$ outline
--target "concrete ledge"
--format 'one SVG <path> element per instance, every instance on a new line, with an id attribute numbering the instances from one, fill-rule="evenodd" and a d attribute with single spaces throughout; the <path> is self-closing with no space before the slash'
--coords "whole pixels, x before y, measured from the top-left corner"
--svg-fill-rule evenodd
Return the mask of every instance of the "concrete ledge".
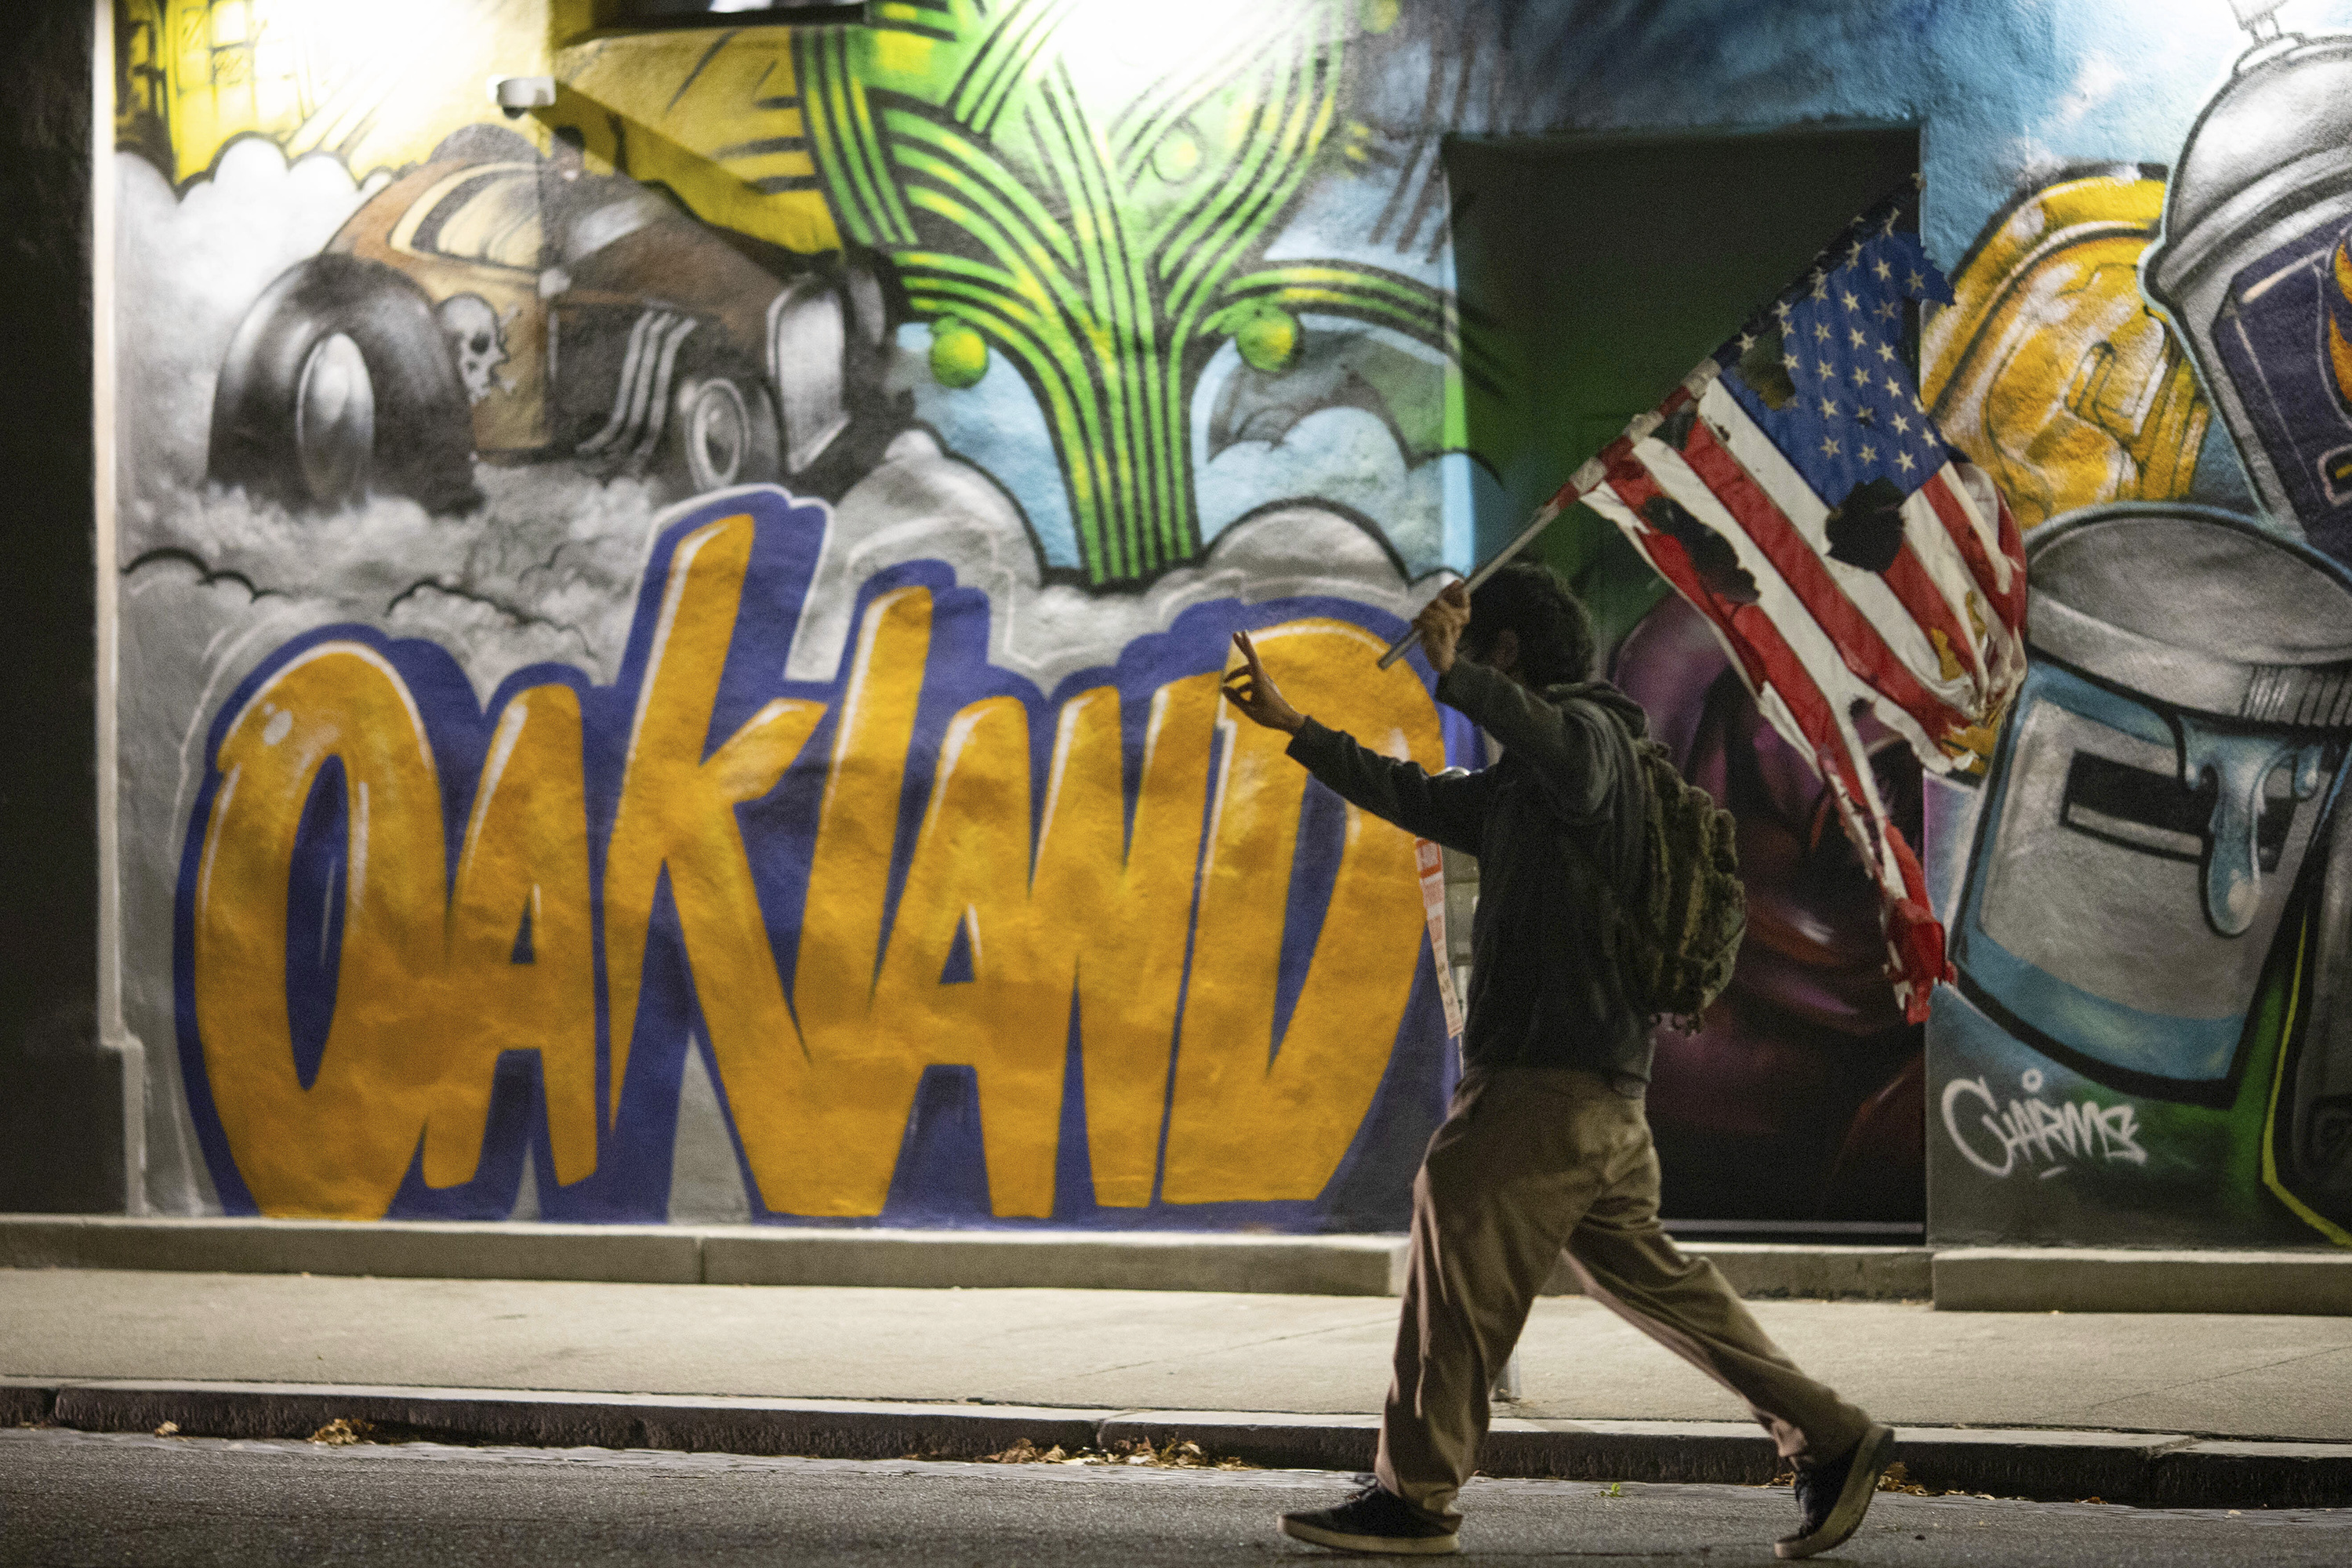
<path id="1" fill-rule="evenodd" d="M 559 1447 L 628 1447 L 860 1458 L 978 1458 L 1026 1438 L 1040 1448 L 1191 1439 L 1210 1454 L 1268 1467 L 1361 1470 L 1372 1461 L 1378 1417 L 1207 1411 L 1105 1412 L 989 1405 L 206 1383 L 84 1382 L 0 1379 L 0 1407 L 22 1420 L 93 1431 L 152 1431 L 168 1421 L 187 1436 L 303 1438 L 337 1417 L 373 1422 L 381 1437 Z M 1900 1428 L 1896 1453 L 1913 1480 L 1934 1490 L 2170 1507 L 2314 1507 L 2352 1504 L 2352 1445 L 2200 1441 L 2184 1434 Z M 1762 1484 L 1785 1467 L 1756 1426 L 1738 1423 L 1528 1420 L 1497 1418 L 1480 1462 L 1486 1475 L 1591 1480 Z"/>
<path id="2" fill-rule="evenodd" d="M 1383 1296 L 1402 1289 L 1403 1238 L 1383 1236 L 1293 1237 L 1138 1232 L 966 1231 L 417 1222 L 358 1223 L 211 1217 L 173 1219 L 0 1215 L 0 1268 L 58 1268 L 425 1278 L 558 1279 L 644 1283 L 1163 1289 Z"/>
<path id="3" fill-rule="evenodd" d="M 694 1283 L 700 1278 L 698 1239 L 693 1231 L 670 1227 L 514 1223 L 491 1226 L 450 1222 L 350 1222 L 221 1218 L 133 1218 L 119 1216 L 0 1215 L 0 1267 L 100 1268 L 244 1273 L 301 1273 L 408 1278 L 560 1279 L 646 1283 Z"/>
<path id="4" fill-rule="evenodd" d="M 2022 1248 L 1965 1248 L 1937 1251 L 1933 1259 L 1933 1300 L 1938 1310 L 2336 1315 L 2352 1314 L 2352 1250 L 2245 1251 Z"/>
<path id="5" fill-rule="evenodd" d="M 1931 1252 L 1926 1247 L 1710 1242 L 1681 1244 L 1683 1253 L 1712 1260 L 1737 1292 L 1749 1298 L 1925 1300 L 1931 1294 Z M 1564 1256 L 1543 1290 L 1548 1295 L 1580 1295 L 1582 1286 Z"/>
<path id="6" fill-rule="evenodd" d="M 1402 1238 L 1378 1236 L 1284 1237 L 1136 1232 L 1108 1233 L 834 1230 L 746 1226 L 702 1230 L 703 1279 L 713 1284 L 1159 1289 L 1385 1296 L 1401 1288 L 1405 1247 Z"/>
<path id="7" fill-rule="evenodd" d="M 1402 1290 L 1405 1241 L 1395 1236 L 1265 1236 L 1211 1233 L 1045 1231 L 930 1231 L 768 1226 L 606 1226 L 531 1223 L 374 1222 L 0 1215 L 0 1267 L 757 1285 L 1161 1289 L 1381 1296 Z M 1714 1242 L 1683 1248 L 1714 1262 L 1740 1294 L 1753 1298 L 1932 1300 L 1943 1310 L 2352 1314 L 2352 1248 L 2257 1252 L 2044 1248 L 1960 1248 Z M 1577 1294 L 1581 1287 L 1564 1258 L 1546 1286 L 1546 1294 Z"/>
<path id="8" fill-rule="evenodd" d="M 2352 1446 L 2212 1440 L 2192 1443 L 2157 1456 L 2143 1483 L 2138 1500 L 2145 1506 L 2169 1507 L 2226 1506 L 2203 1504 L 2200 1500 L 2219 1493 L 2263 1497 L 2268 1506 L 2329 1506 L 2352 1497 Z"/>

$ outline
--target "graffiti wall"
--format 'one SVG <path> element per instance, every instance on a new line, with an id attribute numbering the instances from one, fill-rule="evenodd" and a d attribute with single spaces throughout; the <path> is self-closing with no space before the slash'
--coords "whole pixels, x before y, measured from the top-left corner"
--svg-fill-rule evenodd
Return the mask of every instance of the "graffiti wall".
<path id="1" fill-rule="evenodd" d="M 2164 163 L 2063 169 L 2025 188 L 1986 224 L 1963 264 L 1958 301 L 1929 331 L 1938 418 L 2005 486 L 2029 531 L 2031 673 L 1979 787 L 1930 793 L 1931 836 L 1944 854 L 1958 986 L 1942 996 L 1931 1033 L 1929 1130 L 1937 1232 L 1950 1238 L 2352 1244 L 2352 1062 L 2340 1021 L 2347 864 L 2337 805 L 2352 708 L 2340 696 L 2352 674 L 2352 540 L 2338 517 L 2339 470 L 2352 448 L 2352 366 L 2341 321 L 2347 190 L 2341 175 L 2295 176 L 2288 168 L 2333 134 L 2291 110 L 2352 81 L 2352 37 L 2287 34 L 2260 17 L 2170 145 L 2116 147 Z"/>
<path id="2" fill-rule="evenodd" d="M 117 8 L 125 668 L 126 1004 L 151 1053 L 149 1199 L 158 1207 L 285 1215 L 1392 1227 L 1454 1069 L 1426 952 L 1410 838 L 1332 798 L 1216 698 L 1234 630 L 1250 627 L 1318 714 L 1432 768 L 1477 760 L 1475 737 L 1431 701 L 1425 667 L 1371 668 L 1441 563 L 1454 322 L 1429 236 L 1366 240 L 1357 216 L 1391 197 L 1391 164 L 1360 110 L 1395 65 L 1397 13 L 1317 0 L 1153 19 L 1069 2 L 886 5 L 875 26 L 669 33 L 572 44 L 561 6 L 445 2 L 434 16 L 365 18 L 331 3 L 126 3 Z M 545 72 L 562 86 L 537 116 L 505 118 L 481 96 L 487 77 Z"/>
<path id="3" fill-rule="evenodd" d="M 2352 729 L 2352 169 L 2306 153 L 2342 144 L 2352 5 L 2168 0 L 2148 18 L 2092 4 L 1624 7 L 1577 0 L 882 1 L 865 26 L 707 28 L 598 37 L 576 0 L 112 0 L 123 1023 L 147 1047 L 145 1202 L 162 1213 L 1334 1229 L 1401 1227 L 1411 1172 L 1454 1076 L 1406 837 L 1336 800 L 1215 701 L 1232 631 L 1250 628 L 1307 710 L 1433 768 L 1491 760 L 1413 658 L 1379 675 L 1371 658 L 1435 585 L 1515 532 L 1524 510 L 1776 289 L 1884 175 L 1925 174 L 1921 235 L 1957 295 L 1912 331 L 1931 412 L 2031 529 L 2032 676 L 1979 773 L 1942 782 L 1889 747 L 1878 785 L 1931 865 L 1957 967 L 1923 1036 L 1886 992 L 1872 894 L 1805 760 L 1780 743 L 1705 626 L 1589 516 L 1543 543 L 1601 613 L 1610 668 L 1738 820 L 1758 922 L 1736 986 L 1696 1035 L 1664 1043 L 1652 1108 L 1680 1218 L 1927 1225 L 1942 1237 L 2323 1242 L 2352 1225 L 2352 1047 L 2335 1039 L 2352 893 L 2334 814 Z M 1607 189 L 1535 164 L 1479 184 L 1467 147 L 1611 142 L 1642 132 L 1683 170 Z M 509 117 L 483 83 L 546 76 L 553 101 Z M 1607 292 L 1606 330 L 1552 328 Z"/>

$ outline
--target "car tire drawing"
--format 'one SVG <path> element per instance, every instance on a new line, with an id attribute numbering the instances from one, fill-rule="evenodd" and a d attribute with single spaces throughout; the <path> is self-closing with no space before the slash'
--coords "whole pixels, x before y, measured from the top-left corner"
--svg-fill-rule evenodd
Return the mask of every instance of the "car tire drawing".
<path id="1" fill-rule="evenodd" d="M 697 494 L 734 485 L 774 481 L 783 478 L 779 439 L 780 423 L 773 397 L 759 373 L 739 365 L 722 365 L 706 373 L 680 377 L 672 403 L 661 464 L 664 478 L 688 494 Z"/>
<path id="2" fill-rule="evenodd" d="M 212 477 L 298 510 L 331 510 L 358 504 L 372 493 L 405 495 L 436 512 L 462 511 L 480 503 L 471 478 L 472 434 L 467 396 L 425 290 L 395 269 L 361 258 L 329 253 L 301 261 L 271 283 L 241 321 L 225 355 L 214 401 L 208 460 Z"/>

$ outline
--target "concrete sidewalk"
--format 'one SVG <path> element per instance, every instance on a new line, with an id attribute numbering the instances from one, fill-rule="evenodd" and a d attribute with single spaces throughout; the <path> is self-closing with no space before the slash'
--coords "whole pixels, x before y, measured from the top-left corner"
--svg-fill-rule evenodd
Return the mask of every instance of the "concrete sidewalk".
<path id="1" fill-rule="evenodd" d="M 980 1290 L 371 1279 L 57 1269 L 0 1270 L 0 1407 L 12 1418 L 227 1435 L 303 1434 L 338 1415 L 477 1440 L 712 1447 L 769 1452 L 984 1454 L 1027 1436 L 1041 1447 L 1180 1436 L 1254 1462 L 1355 1467 L 1367 1463 L 1396 1321 L 1393 1300 L 1339 1296 L 1020 1289 Z M 2233 1506 L 2352 1500 L 2352 1319 L 2247 1315 L 1968 1313 L 1896 1302 L 1758 1301 L 1763 1323 L 1799 1361 L 1901 1429 L 1915 1479 L 1951 1489 Z M 1489 1472 L 1664 1479 L 1768 1479 L 1770 1450 L 1724 1393 L 1592 1302 L 1570 1296 L 1539 1301 L 1522 1345 L 1523 1398 L 1500 1407 Z"/>

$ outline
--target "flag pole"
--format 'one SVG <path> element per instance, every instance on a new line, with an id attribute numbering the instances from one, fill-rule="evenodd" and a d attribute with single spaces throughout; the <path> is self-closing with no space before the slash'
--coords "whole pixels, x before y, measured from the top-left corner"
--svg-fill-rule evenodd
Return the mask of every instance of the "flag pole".
<path id="1" fill-rule="evenodd" d="M 1474 592 L 1533 542 L 1566 510 L 1601 481 L 1597 464 L 1589 464 L 1534 512 L 1526 527 L 1501 551 L 1479 567 L 1465 581 L 1467 591 Z M 1384 651 L 1376 667 L 1383 670 L 1391 667 L 1421 639 L 1418 626 L 1411 627 Z M 1589 469 L 1593 471 L 1591 482 L 1584 482 Z"/>

